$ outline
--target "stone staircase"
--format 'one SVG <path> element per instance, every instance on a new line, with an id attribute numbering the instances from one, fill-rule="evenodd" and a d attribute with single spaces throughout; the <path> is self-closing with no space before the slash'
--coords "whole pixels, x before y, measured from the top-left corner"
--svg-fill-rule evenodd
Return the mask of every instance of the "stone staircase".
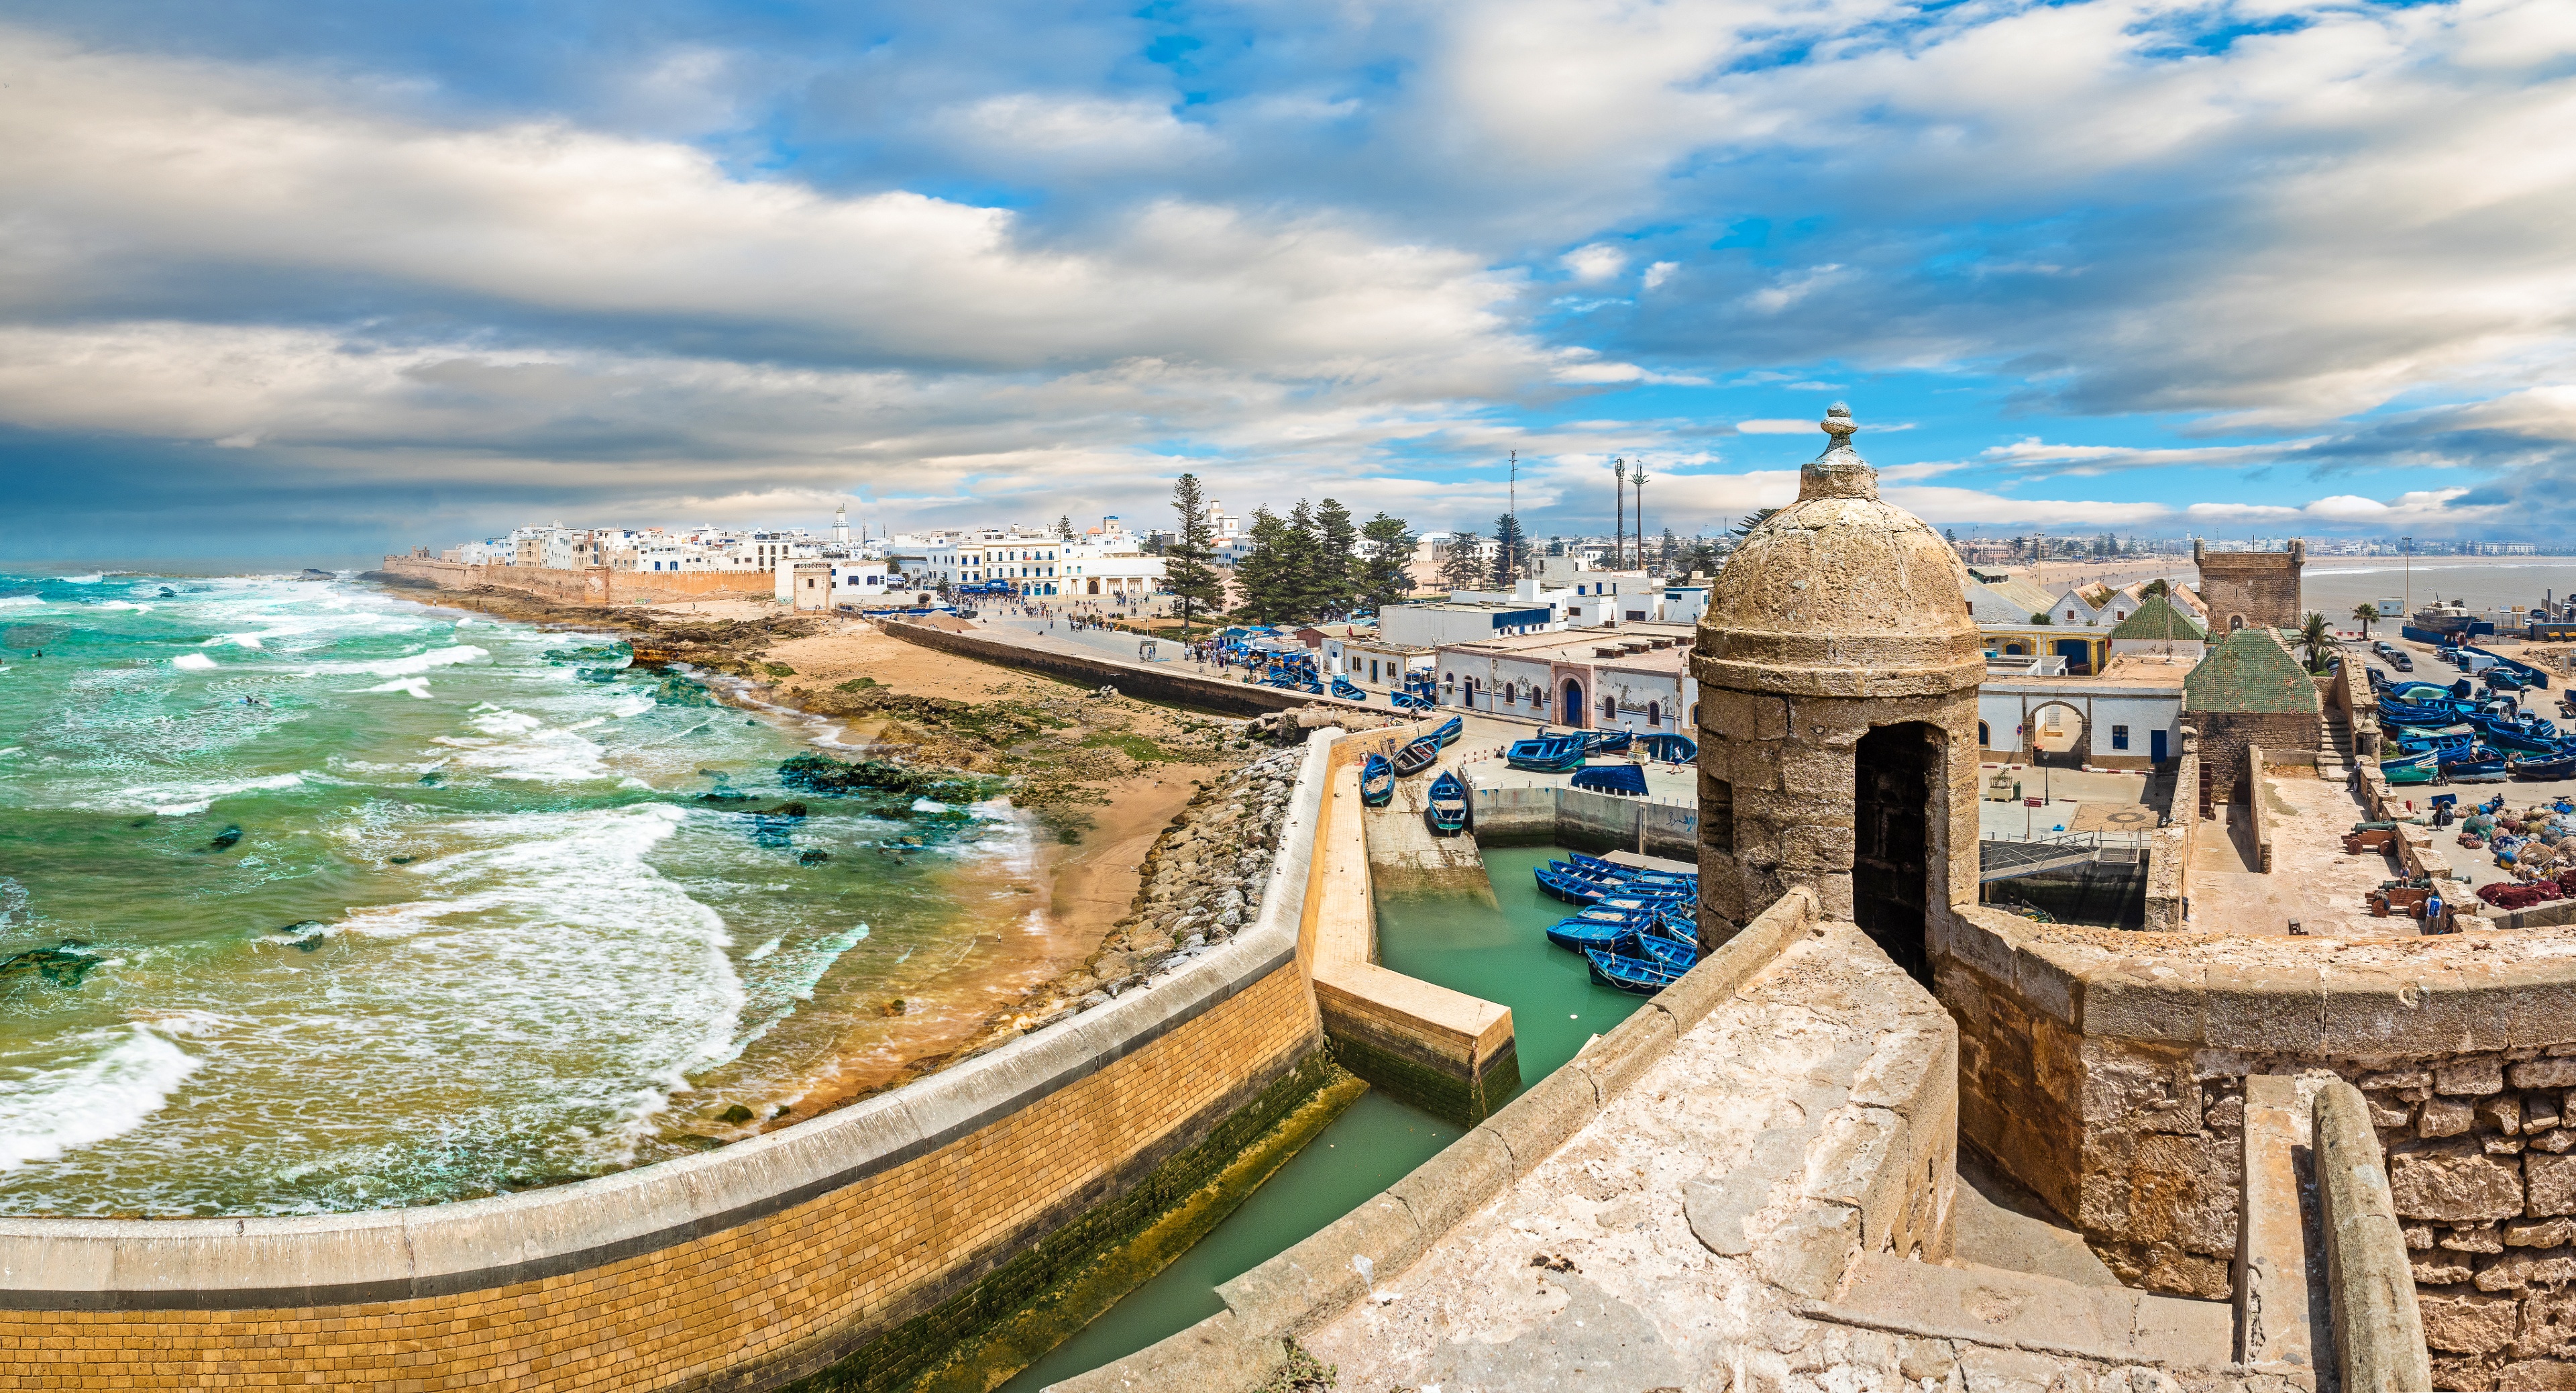
<path id="1" fill-rule="evenodd" d="M 2350 777 L 2354 761 L 2353 736 L 2350 722 L 2346 717 L 2330 709 L 2324 713 L 2316 756 L 2317 775 L 2321 779 L 2341 783 Z"/>

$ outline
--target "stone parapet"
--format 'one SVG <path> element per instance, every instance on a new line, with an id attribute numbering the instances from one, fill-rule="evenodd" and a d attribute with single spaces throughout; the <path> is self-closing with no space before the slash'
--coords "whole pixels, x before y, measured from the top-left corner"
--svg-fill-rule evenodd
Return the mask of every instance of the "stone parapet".
<path id="1" fill-rule="evenodd" d="M 1363 704 L 1256 684 L 1227 681 L 1186 671 L 1172 664 L 1147 665 L 1122 662 L 1103 655 L 1066 652 L 1024 645 L 978 634 L 953 632 L 890 618 L 880 626 L 891 637 L 944 652 L 1031 671 L 1089 687 L 1108 685 L 1133 698 L 1238 716 L 1256 716 L 1317 706 L 1336 713 L 1365 711 Z"/>
<path id="2" fill-rule="evenodd" d="M 1321 1039 L 1311 995 L 1296 961 L 1326 748 L 1312 746 L 1281 834 L 1280 865 L 1246 931 L 1140 988 L 904 1088 L 704 1155 L 496 1199 L 364 1214 L 170 1221 L 0 1219 L 0 1378 L 105 1387 L 460 1386 L 502 1382 L 537 1390 L 693 1386 L 768 1388 L 819 1369 L 939 1306 L 1191 1145 L 1311 1054 Z"/>
<path id="3" fill-rule="evenodd" d="M 2313 1104 L 2313 1150 L 2337 1366 L 2343 1393 L 2409 1393 L 2434 1386 L 2406 1247 L 2368 1103 L 2352 1085 L 2336 1080 L 2318 1090 Z"/>
<path id="4" fill-rule="evenodd" d="M 2576 1279 L 2576 1158 L 2566 1092 L 2576 1086 L 2576 928 L 2353 942 L 2214 934 L 2128 933 L 2046 925 L 1963 904 L 1934 945 L 1939 994 L 1959 1025 L 1961 1134 L 2063 1214 L 2127 1283 L 2213 1299 L 2233 1292 L 2249 1075 L 2329 1073 L 2358 1087 L 2387 1154 L 2395 1213 L 2407 1235 L 2438 1387 L 2487 1388 L 2561 1364 L 2576 1378 L 2576 1329 L 2560 1317 L 2562 1286 Z"/>
<path id="5" fill-rule="evenodd" d="M 2200 783 L 2197 731 L 2186 727 L 2181 734 L 2182 752 L 2175 765 L 2173 791 L 2165 824 L 2150 835 L 2147 848 L 2147 881 L 2144 898 L 2143 927 L 2150 932 L 2177 932 L 2186 929 L 2189 915 L 2190 875 L 2193 842 L 2202 813 L 2197 795 Z"/>

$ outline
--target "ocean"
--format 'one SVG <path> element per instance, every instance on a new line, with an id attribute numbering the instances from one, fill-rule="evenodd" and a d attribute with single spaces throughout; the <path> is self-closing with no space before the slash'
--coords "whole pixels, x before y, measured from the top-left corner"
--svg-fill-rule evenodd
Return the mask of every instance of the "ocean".
<path id="1" fill-rule="evenodd" d="M 781 787 L 776 767 L 830 728 L 719 703 L 689 675 L 632 669 L 611 641 L 415 604 L 339 578 L 0 575 L 0 1214 L 307 1214 L 459 1199 L 601 1173 L 717 1145 L 827 1085 L 854 1052 L 899 1052 L 902 1009 L 984 1010 L 946 987 L 999 938 L 990 895 L 1035 875 L 1032 829 L 1004 802 L 954 807 L 914 800 L 813 798 Z M 755 817 L 796 798 L 805 817 Z"/>

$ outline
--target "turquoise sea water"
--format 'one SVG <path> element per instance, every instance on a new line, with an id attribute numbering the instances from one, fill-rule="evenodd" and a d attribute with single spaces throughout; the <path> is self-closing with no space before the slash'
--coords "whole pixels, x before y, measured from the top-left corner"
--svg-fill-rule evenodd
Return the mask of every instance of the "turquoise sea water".
<path id="1" fill-rule="evenodd" d="M 0 575 L 0 959 L 0 1213 L 295 1213 L 447 1200 L 648 1162 L 744 1133 L 737 1107 L 765 1119 L 871 1053 L 900 1050 L 885 1001 L 979 1017 L 989 1003 L 952 986 L 1007 935 L 954 887 L 1009 890 L 1032 874 L 1032 839 L 1009 809 L 809 798 L 801 821 L 754 818 L 788 798 L 773 772 L 813 731 L 716 703 L 690 679 L 631 669 L 604 640 L 435 609 L 338 580 Z M 878 848 L 899 835 L 931 844 L 917 855 Z"/>

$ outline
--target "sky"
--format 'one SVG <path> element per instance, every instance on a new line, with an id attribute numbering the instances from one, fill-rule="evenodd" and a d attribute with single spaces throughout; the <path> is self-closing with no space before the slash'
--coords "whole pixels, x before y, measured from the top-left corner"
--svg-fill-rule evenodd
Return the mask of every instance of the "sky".
<path id="1" fill-rule="evenodd" d="M 1536 535 L 1607 531 L 1614 455 L 1642 465 L 1647 527 L 1691 534 L 1790 498 L 1827 404 L 1849 402 L 1886 496 L 1958 532 L 2576 540 L 2576 6 L 2557 0 L 2396 3 L 1779 0 L 883 5 L 654 1 L 350 5 L 23 0 L 0 12 L 0 558 L 358 556 L 536 524 L 825 526 L 836 503 L 872 527 L 1168 518 L 1171 479 L 1189 469 L 1234 513 L 1326 495 L 1429 528 L 1488 527 L 1511 497 Z"/>

